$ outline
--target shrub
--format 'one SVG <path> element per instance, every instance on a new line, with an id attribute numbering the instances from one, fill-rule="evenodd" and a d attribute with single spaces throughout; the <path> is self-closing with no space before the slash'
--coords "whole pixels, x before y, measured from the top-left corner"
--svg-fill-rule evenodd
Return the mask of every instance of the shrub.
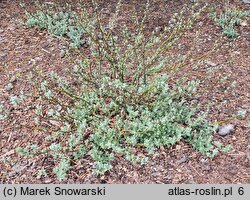
<path id="1" fill-rule="evenodd" d="M 73 12 L 56 12 L 56 13 L 41 11 L 37 11 L 35 14 L 27 13 L 27 22 L 26 22 L 29 27 L 35 27 L 48 30 L 49 33 L 53 35 L 60 36 L 60 37 L 65 36 L 69 38 L 71 42 L 71 46 L 75 48 L 79 48 L 82 44 L 84 41 L 82 40 L 82 36 L 84 32 L 82 26 L 76 25 L 77 19 L 77 15 Z"/>
<path id="2" fill-rule="evenodd" d="M 234 9 L 235 10 L 230 9 L 226 9 L 226 12 L 224 13 L 220 13 L 219 17 L 218 14 L 215 12 L 211 14 L 212 19 L 214 20 L 217 25 L 221 27 L 224 34 L 229 38 L 236 38 L 237 36 L 237 34 L 235 30 L 235 26 L 240 24 L 242 20 L 245 16 L 249 15 L 250 12 L 248 11 L 241 11 Z"/>
<path id="3" fill-rule="evenodd" d="M 149 36 L 146 32 L 145 23 L 147 19 L 150 7 L 148 2 L 143 15 L 140 19 L 135 12 L 132 16 L 135 28 L 131 28 L 117 20 L 120 13 L 121 5 L 119 0 L 115 14 L 110 19 L 108 24 L 104 24 L 98 5 L 94 3 L 94 12 L 90 13 L 83 9 L 81 17 L 77 18 L 79 26 L 83 30 L 90 49 L 90 55 L 82 55 L 83 59 L 78 62 L 73 69 L 67 70 L 70 75 L 68 79 L 53 72 L 49 78 L 44 78 L 40 86 L 41 98 L 48 104 L 44 106 L 37 106 L 36 113 L 39 117 L 41 124 L 48 123 L 50 135 L 46 138 L 45 145 L 34 148 L 26 148 L 34 155 L 34 149 L 39 153 L 52 155 L 54 159 L 60 161 L 54 170 L 59 179 L 64 179 L 72 161 L 88 155 L 95 161 L 94 172 L 100 174 L 112 168 L 111 162 L 117 154 L 122 155 L 128 160 L 144 164 L 147 160 L 147 156 L 133 153 L 135 149 L 143 148 L 149 153 L 153 153 L 159 146 L 169 147 L 184 139 L 200 152 L 210 157 L 216 155 L 218 150 L 212 143 L 212 133 L 218 128 L 206 120 L 206 114 L 199 112 L 198 108 L 189 105 L 189 100 L 195 92 L 199 82 L 194 80 L 190 81 L 180 80 L 175 84 L 170 84 L 169 80 L 175 71 L 183 65 L 181 59 L 175 69 L 165 55 L 176 45 L 181 37 L 192 25 L 199 16 L 202 9 L 195 13 L 196 4 L 192 9 L 188 19 L 184 19 L 183 12 L 173 17 L 176 21 L 174 28 L 166 27 L 163 32 L 157 35 L 153 31 Z M 41 24 L 39 19 L 35 24 Z"/>

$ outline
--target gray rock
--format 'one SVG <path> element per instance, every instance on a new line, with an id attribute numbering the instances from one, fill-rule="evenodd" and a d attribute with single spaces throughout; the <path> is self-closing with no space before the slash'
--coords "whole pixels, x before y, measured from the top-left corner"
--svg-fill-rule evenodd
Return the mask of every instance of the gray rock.
<path id="1" fill-rule="evenodd" d="M 63 48 L 60 52 L 60 57 L 63 58 L 64 58 L 66 53 L 64 49 Z"/>
<path id="2" fill-rule="evenodd" d="M 162 27 L 159 26 L 155 28 L 155 32 L 158 34 L 162 31 Z"/>
<path id="3" fill-rule="evenodd" d="M 181 159 L 177 160 L 177 164 L 179 165 L 188 161 L 188 159 L 186 155 L 184 155 Z"/>
<path id="4" fill-rule="evenodd" d="M 7 53 L 0 53 L 0 61 L 2 59 L 3 60 L 7 57 Z"/>
<path id="5" fill-rule="evenodd" d="M 249 4 L 250 4 L 250 0 L 242 0 L 244 3 Z"/>
<path id="6" fill-rule="evenodd" d="M 222 136 L 225 136 L 233 132 L 235 128 L 236 127 L 232 124 L 226 124 L 228 125 L 224 125 L 219 128 L 219 130 L 218 134 Z"/>
<path id="7" fill-rule="evenodd" d="M 202 158 L 200 161 L 201 167 L 203 171 L 210 171 L 211 169 L 211 167 L 209 161 L 206 159 Z"/>
<path id="8" fill-rule="evenodd" d="M 73 179 L 69 179 L 67 184 L 75 184 L 75 181 Z"/>
<path id="9" fill-rule="evenodd" d="M 211 61 L 207 61 L 207 63 L 208 65 L 213 67 L 217 66 L 217 64 Z"/>
<path id="10" fill-rule="evenodd" d="M 53 120 L 48 121 L 53 125 L 59 127 L 63 126 L 62 125 L 59 121 Z"/>
<path id="11" fill-rule="evenodd" d="M 13 83 L 17 81 L 17 80 L 16 76 L 12 76 L 10 80 L 11 83 Z"/>
<path id="12" fill-rule="evenodd" d="M 16 164 L 18 165 L 14 165 L 11 170 L 12 170 L 9 174 L 10 177 L 14 176 L 15 174 L 19 173 L 25 169 L 26 167 L 27 166 L 23 166 Z"/>
<path id="13" fill-rule="evenodd" d="M 246 109 L 250 109 L 250 104 L 246 104 L 242 105 L 242 108 Z"/>
<path id="14" fill-rule="evenodd" d="M 51 183 L 53 180 L 48 178 L 49 179 L 45 179 L 44 183 L 47 184 Z"/>
<path id="15" fill-rule="evenodd" d="M 42 57 L 37 57 L 33 60 L 38 61 L 43 61 Z"/>
<path id="16" fill-rule="evenodd" d="M 172 175 L 168 175 L 164 178 L 165 180 L 165 184 L 171 184 L 172 183 L 172 179 L 173 179 Z"/>

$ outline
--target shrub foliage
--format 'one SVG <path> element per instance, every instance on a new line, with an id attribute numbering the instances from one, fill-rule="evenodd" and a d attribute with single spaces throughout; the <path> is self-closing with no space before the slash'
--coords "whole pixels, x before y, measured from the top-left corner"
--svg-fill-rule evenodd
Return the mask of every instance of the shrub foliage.
<path id="1" fill-rule="evenodd" d="M 67 79 L 53 72 L 50 77 L 43 80 L 40 86 L 41 98 L 46 102 L 47 106 L 37 106 L 36 113 L 39 117 L 39 124 L 49 123 L 49 134 L 44 142 L 48 145 L 39 146 L 33 145 L 25 149 L 19 148 L 18 150 L 26 155 L 30 154 L 34 155 L 39 153 L 52 155 L 59 163 L 53 170 L 59 179 L 65 179 L 72 162 L 85 156 L 91 156 L 95 164 L 93 168 L 95 173 L 103 173 L 112 168 L 112 161 L 117 154 L 122 155 L 127 159 L 133 162 L 146 163 L 147 159 L 147 152 L 143 155 L 134 153 L 139 149 L 146 150 L 149 154 L 154 152 L 158 147 L 169 147 L 181 140 L 186 141 L 203 154 L 212 157 L 217 154 L 217 149 L 212 143 L 212 133 L 218 128 L 206 120 L 206 114 L 199 112 L 198 108 L 190 105 L 189 100 L 195 92 L 199 82 L 194 80 L 190 81 L 179 80 L 174 84 L 170 84 L 169 79 L 177 68 L 173 68 L 166 55 L 174 45 L 178 45 L 179 39 L 192 25 L 199 16 L 202 10 L 196 4 L 191 8 L 189 18 L 184 18 L 183 12 L 173 16 L 175 22 L 174 26 L 166 26 L 161 33 L 157 34 L 153 31 L 150 35 L 146 30 L 146 23 L 150 8 L 147 2 L 143 16 L 138 16 L 135 11 L 131 18 L 135 25 L 131 28 L 118 20 L 121 10 L 121 2 L 118 2 L 115 14 L 110 18 L 108 23 L 103 23 L 103 17 L 97 4 L 93 1 L 93 13 L 89 12 L 83 8 L 80 16 L 76 17 L 63 13 L 56 13 L 51 17 L 41 11 L 34 15 L 29 14 L 27 23 L 31 26 L 36 26 L 47 29 L 50 33 L 62 36 L 67 35 L 72 31 L 76 31 L 76 38 L 84 38 L 90 50 L 90 55 L 82 55 L 82 59 L 76 63 L 75 68 L 67 70 L 70 75 Z M 81 42 L 75 42 L 79 39 L 71 39 L 79 46 Z M 180 59 L 178 67 L 183 65 Z"/>
<path id="2" fill-rule="evenodd" d="M 215 12 L 211 14 L 212 19 L 213 19 L 218 26 L 222 28 L 223 33 L 229 38 L 236 38 L 238 35 L 236 31 L 235 30 L 235 26 L 239 25 L 242 21 L 242 19 L 250 14 L 250 12 L 248 11 L 239 11 L 241 10 L 227 8 L 225 12 L 219 14 Z"/>

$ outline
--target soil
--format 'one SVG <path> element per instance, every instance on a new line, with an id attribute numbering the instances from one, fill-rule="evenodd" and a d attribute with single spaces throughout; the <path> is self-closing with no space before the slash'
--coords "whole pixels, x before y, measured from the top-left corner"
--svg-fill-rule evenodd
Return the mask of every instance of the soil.
<path id="1" fill-rule="evenodd" d="M 199 68 L 194 70 L 189 63 L 177 76 L 188 72 L 190 80 L 197 77 L 205 81 L 198 92 L 203 94 L 194 99 L 205 108 L 211 104 L 211 108 L 208 114 L 210 121 L 218 121 L 222 124 L 231 124 L 235 126 L 233 133 L 224 136 L 214 133 L 214 139 L 225 144 L 231 144 L 234 150 L 225 154 L 221 153 L 213 159 L 209 159 L 193 149 L 190 145 L 182 141 L 168 149 L 160 148 L 155 154 L 150 156 L 149 162 L 144 165 L 133 164 L 122 157 L 117 156 L 111 165 L 115 166 L 103 175 L 94 175 L 91 170 L 93 163 L 89 158 L 81 159 L 73 165 L 67 179 L 61 182 L 57 180 L 52 171 L 55 164 L 50 157 L 42 156 L 36 159 L 32 158 L 26 159 L 16 153 L 15 148 L 19 146 L 26 146 L 30 141 L 41 144 L 45 135 L 35 127 L 34 120 L 34 112 L 38 101 L 36 95 L 36 89 L 30 85 L 30 73 L 37 65 L 47 75 L 53 70 L 61 72 L 67 67 L 72 67 L 75 57 L 60 56 L 61 51 L 67 46 L 66 42 L 49 34 L 45 31 L 27 27 L 24 22 L 26 18 L 25 10 L 31 12 L 36 10 L 36 6 L 30 0 L 23 0 L 25 7 L 21 7 L 18 1 L 5 0 L 0 2 L 0 102 L 6 107 L 10 121 L 0 121 L 0 183 L 127 183 L 162 183 L 166 184 L 185 183 L 250 183 L 249 163 L 250 159 L 250 128 L 249 124 L 250 102 L 250 25 L 249 17 L 240 25 L 235 28 L 239 35 L 236 39 L 232 40 L 224 36 L 221 30 L 208 15 L 210 11 L 206 10 L 190 32 L 186 33 L 183 39 L 181 48 L 174 49 L 172 53 L 178 54 L 189 51 L 192 46 L 190 42 L 198 29 L 200 34 L 199 41 L 190 52 L 194 57 L 211 49 L 216 41 L 220 44 L 218 48 L 207 56 L 206 62 Z M 179 11 L 185 6 L 191 6 L 193 1 L 187 0 L 171 1 L 153 0 L 151 4 L 151 13 L 147 25 L 149 31 L 166 25 L 172 14 Z M 146 1 L 122 0 L 124 20 L 129 14 L 134 5 L 138 11 L 142 9 Z M 22 105 L 12 106 L 9 100 L 10 96 L 19 95 L 21 91 L 27 96 Z M 117 0 L 100 1 L 101 8 L 106 8 L 107 12 L 113 13 Z M 207 0 L 209 7 L 220 11 L 225 9 L 225 1 L 219 1 Z M 248 5 L 241 1 L 230 1 L 230 6 L 242 10 L 249 10 Z M 210 67 L 219 67 L 218 71 L 207 78 L 206 69 Z M 47 176 L 39 175 L 38 171 L 44 169 L 49 172 Z M 245 115 L 240 117 L 237 113 L 242 110 L 246 111 Z M 74 8 L 75 1 L 67 0 Z M 231 85 L 235 80 L 237 84 L 233 89 Z M 9 82 L 13 85 L 8 87 Z"/>

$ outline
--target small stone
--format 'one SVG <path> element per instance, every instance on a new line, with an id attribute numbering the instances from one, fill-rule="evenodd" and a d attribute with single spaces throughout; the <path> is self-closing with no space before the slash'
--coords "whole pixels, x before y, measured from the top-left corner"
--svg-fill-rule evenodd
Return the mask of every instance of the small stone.
<path id="1" fill-rule="evenodd" d="M 18 173 L 22 171 L 26 168 L 26 166 L 22 166 L 17 164 L 18 165 L 14 165 L 12 168 L 12 170 L 9 174 L 10 178 L 11 177 Z"/>
<path id="2" fill-rule="evenodd" d="M 177 168 L 176 171 L 180 173 L 182 172 L 182 170 Z"/>
<path id="3" fill-rule="evenodd" d="M 24 174 L 20 177 L 24 180 L 28 180 L 26 178 L 28 177 L 26 176 L 28 175 Z"/>
<path id="4" fill-rule="evenodd" d="M 211 167 L 208 160 L 207 159 L 203 159 L 203 157 L 200 161 L 202 170 L 206 171 L 210 171 L 211 169 Z"/>
<path id="5" fill-rule="evenodd" d="M 12 90 L 13 88 L 13 84 L 9 83 L 6 85 L 5 86 L 5 90 L 8 91 Z"/>
<path id="6" fill-rule="evenodd" d="M 213 61 L 207 61 L 207 63 L 208 65 L 213 67 L 217 66 L 217 64 L 212 62 Z"/>
<path id="7" fill-rule="evenodd" d="M 242 52 L 236 51 L 234 51 L 234 54 L 240 55 L 241 53 Z"/>
<path id="8" fill-rule="evenodd" d="M 250 0 L 242 0 L 244 3 L 249 4 L 250 4 Z"/>
<path id="9" fill-rule="evenodd" d="M 155 32 L 158 34 L 162 31 L 162 27 L 159 26 L 155 28 Z"/>
<path id="10" fill-rule="evenodd" d="M 165 178 L 165 184 L 171 184 L 172 182 L 172 176 L 171 175 L 167 175 Z"/>
<path id="11" fill-rule="evenodd" d="M 52 182 L 52 179 L 47 179 L 43 182 L 46 184 L 48 184 Z"/>
<path id="12" fill-rule="evenodd" d="M 63 58 L 64 58 L 66 53 L 65 50 L 62 49 L 60 52 L 60 57 Z"/>
<path id="13" fill-rule="evenodd" d="M 16 28 L 14 24 L 9 24 L 9 25 L 7 29 L 7 30 L 14 31 Z"/>
<path id="14" fill-rule="evenodd" d="M 181 145 L 176 145 L 176 150 L 180 150 L 181 149 Z"/>
<path id="15" fill-rule="evenodd" d="M 227 172 L 228 170 L 228 174 L 232 176 L 234 176 L 238 173 L 238 169 L 233 166 L 229 166 Z"/>
<path id="16" fill-rule="evenodd" d="M 191 104 L 197 104 L 199 101 L 197 99 L 193 99 L 192 101 L 191 99 Z"/>
<path id="17" fill-rule="evenodd" d="M 225 136 L 233 132 L 235 128 L 236 127 L 232 124 L 229 124 L 222 126 L 219 128 L 219 133 L 218 131 L 219 135 L 224 136 Z"/>
<path id="18" fill-rule="evenodd" d="M 49 122 L 53 125 L 59 127 L 61 127 L 62 124 L 58 121 L 56 120 L 50 120 Z"/>
<path id="19" fill-rule="evenodd" d="M 21 172 L 25 167 L 25 166 L 18 165 L 14 165 L 12 168 L 12 170 L 16 172 L 17 173 Z"/>
<path id="20" fill-rule="evenodd" d="M 244 27 L 248 26 L 248 24 L 246 20 L 244 20 L 239 24 Z"/>
<path id="21" fill-rule="evenodd" d="M 13 83 L 17 81 L 17 80 L 16 76 L 12 76 L 10 80 L 11 83 Z"/>
<path id="22" fill-rule="evenodd" d="M 237 140 L 237 139 L 234 135 L 232 138 L 233 141 Z"/>
<path id="23" fill-rule="evenodd" d="M 40 57 L 37 57 L 36 56 L 35 61 L 41 61 L 44 60 Z"/>
<path id="24" fill-rule="evenodd" d="M 187 162 L 188 159 L 186 155 L 184 155 L 181 159 L 177 160 L 177 164 L 179 165 L 183 163 Z"/>
<path id="25" fill-rule="evenodd" d="M 0 59 L 5 59 L 7 57 L 7 53 L 0 53 Z"/>
<path id="26" fill-rule="evenodd" d="M 201 28 L 204 24 L 202 21 L 198 23 L 198 24 Z"/>
<path id="27" fill-rule="evenodd" d="M 67 184 L 75 184 L 75 181 L 73 179 L 69 179 Z"/>
<path id="28" fill-rule="evenodd" d="M 242 108 L 249 109 L 250 109 L 250 104 L 246 104 L 242 105 Z"/>

